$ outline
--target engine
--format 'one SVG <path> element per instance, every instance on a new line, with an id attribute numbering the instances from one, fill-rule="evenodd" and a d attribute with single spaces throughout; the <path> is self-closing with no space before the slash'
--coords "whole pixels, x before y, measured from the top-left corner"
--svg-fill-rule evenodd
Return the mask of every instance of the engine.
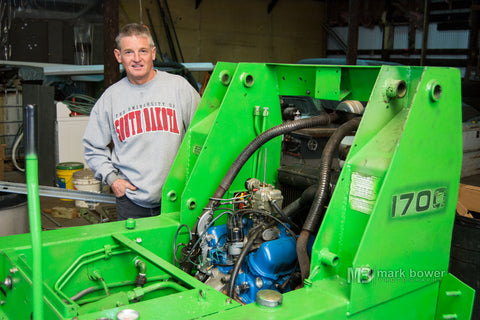
<path id="1" fill-rule="evenodd" d="M 216 220 L 226 215 L 226 223 L 206 228 L 201 237 L 197 240 L 199 251 L 196 263 L 190 254 L 189 262 L 193 263 L 197 269 L 196 277 L 210 286 L 245 304 L 255 302 L 257 291 L 268 289 L 284 292 L 289 291 L 299 284 L 296 248 L 296 235 L 292 229 L 292 221 L 281 211 L 283 197 L 280 191 L 269 184 L 262 183 L 257 179 L 249 179 L 246 183 L 247 192 L 238 195 L 232 199 L 224 200 L 216 210 Z"/>

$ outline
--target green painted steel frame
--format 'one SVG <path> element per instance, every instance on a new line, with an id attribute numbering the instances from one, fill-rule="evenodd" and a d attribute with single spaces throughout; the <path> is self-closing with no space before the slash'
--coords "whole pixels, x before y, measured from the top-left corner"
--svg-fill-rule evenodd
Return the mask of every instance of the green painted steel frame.
<path id="1" fill-rule="evenodd" d="M 218 63 L 214 71 L 164 187 L 161 216 L 137 220 L 133 230 L 120 222 L 43 232 L 44 313 L 46 318 L 87 320 L 105 317 L 114 319 L 118 311 L 129 307 L 137 310 L 143 319 L 153 319 L 159 316 L 178 319 L 204 318 L 267 319 L 317 318 L 328 319 L 440 319 L 453 314 L 467 318 L 472 309 L 473 291 L 448 273 L 450 242 L 460 173 L 462 152 L 460 78 L 458 70 L 448 68 L 327 66 L 232 63 Z M 303 288 L 283 294 L 283 304 L 276 308 L 264 308 L 254 303 L 242 306 L 183 272 L 172 265 L 174 238 L 179 242 L 188 242 L 187 228 L 176 234 L 182 223 L 192 227 L 231 164 L 245 146 L 263 131 L 281 123 L 279 96 L 308 96 L 319 99 L 369 101 L 362 121 L 313 246 L 310 275 Z M 28 234 L 1 238 L 0 277 L 11 277 L 15 284 L 0 305 L 0 319 L 28 318 L 31 314 L 32 248 Z M 169 279 L 181 285 L 185 290 L 159 293 L 132 305 L 122 297 L 116 306 L 114 298 L 94 303 L 98 310 L 83 308 L 68 298 L 82 288 L 92 287 L 91 273 L 102 274 L 106 283 L 119 283 L 135 277 L 136 269 L 132 262 L 139 257 L 145 261 L 148 275 L 152 279 Z M 253 176 L 275 185 L 279 162 L 281 138 L 275 138 L 258 151 L 242 169 L 225 197 L 243 189 L 244 180 Z M 329 265 L 325 256 L 338 258 L 338 265 Z M 95 256 L 89 263 L 78 263 L 80 257 Z M 112 252 L 116 247 L 123 251 L 117 255 Z"/>

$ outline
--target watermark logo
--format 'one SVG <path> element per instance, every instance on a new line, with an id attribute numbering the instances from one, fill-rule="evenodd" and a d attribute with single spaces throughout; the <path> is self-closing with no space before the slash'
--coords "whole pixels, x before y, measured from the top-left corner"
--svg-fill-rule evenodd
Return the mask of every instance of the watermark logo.
<path id="1" fill-rule="evenodd" d="M 347 271 L 347 283 L 360 283 L 364 284 L 374 282 L 394 283 L 401 282 L 432 282 L 441 280 L 445 275 L 448 272 L 444 270 L 420 270 L 412 268 L 404 269 L 405 268 L 394 269 L 376 270 L 368 266 L 364 267 L 350 267 Z"/>

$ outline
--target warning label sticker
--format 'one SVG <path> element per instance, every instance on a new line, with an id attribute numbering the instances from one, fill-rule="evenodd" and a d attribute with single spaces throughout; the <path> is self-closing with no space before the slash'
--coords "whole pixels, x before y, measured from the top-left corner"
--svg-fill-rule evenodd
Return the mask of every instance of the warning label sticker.
<path id="1" fill-rule="evenodd" d="M 380 180 L 378 177 L 370 175 L 361 174 L 357 172 L 353 172 L 351 177 L 351 181 L 349 198 L 350 206 L 355 210 L 368 214 L 372 212 L 376 199 L 377 199 L 378 187 Z"/>

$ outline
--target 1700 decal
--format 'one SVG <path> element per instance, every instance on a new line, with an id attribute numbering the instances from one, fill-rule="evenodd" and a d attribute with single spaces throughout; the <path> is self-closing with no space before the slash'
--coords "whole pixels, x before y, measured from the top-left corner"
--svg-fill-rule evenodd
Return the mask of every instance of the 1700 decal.
<path id="1" fill-rule="evenodd" d="M 445 206 L 447 195 L 447 187 L 443 187 L 433 190 L 424 190 L 404 193 L 392 196 L 392 210 L 391 217 L 399 217 L 408 215 L 425 213 L 437 210 L 442 208 Z"/>

